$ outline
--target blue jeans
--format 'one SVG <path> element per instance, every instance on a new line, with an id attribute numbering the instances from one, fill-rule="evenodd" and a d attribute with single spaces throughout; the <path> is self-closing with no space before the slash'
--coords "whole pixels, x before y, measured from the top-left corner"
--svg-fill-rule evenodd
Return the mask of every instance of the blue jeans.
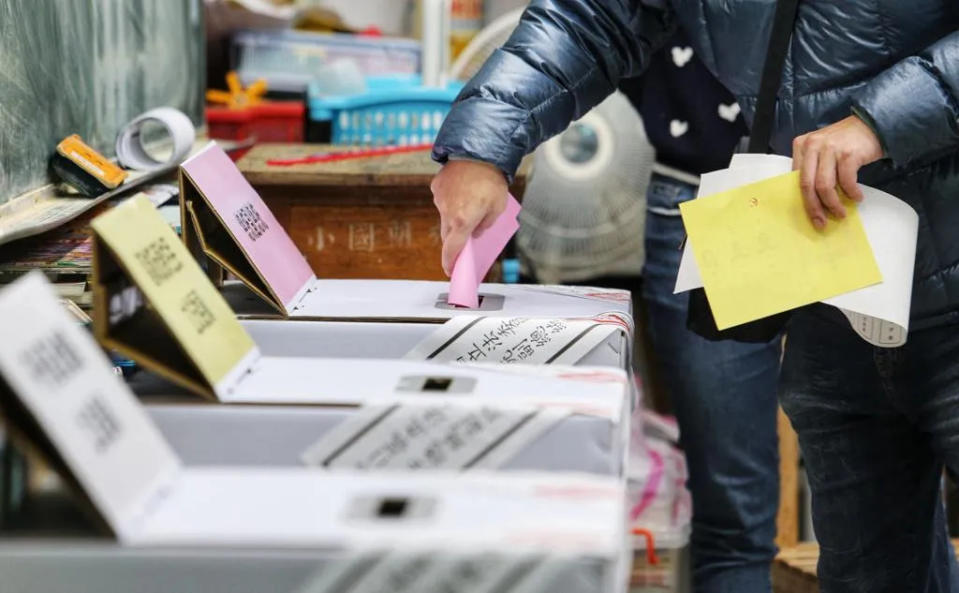
<path id="1" fill-rule="evenodd" d="M 770 564 L 776 552 L 774 542 L 778 501 L 778 444 L 776 428 L 777 403 L 776 394 L 780 356 L 779 339 L 765 345 L 708 341 L 685 329 L 689 296 L 672 294 L 680 261 L 684 227 L 676 209 L 679 203 L 695 196 L 696 187 L 655 174 L 647 192 L 646 253 L 642 295 L 647 309 L 649 335 L 680 426 L 682 443 L 689 467 L 689 484 L 693 500 L 693 526 L 691 544 L 694 589 L 698 593 L 768 593 L 770 589 Z"/>
<path id="2" fill-rule="evenodd" d="M 957 590 L 955 559 L 946 533 L 940 489 L 944 462 L 953 471 L 959 470 L 959 326 L 946 326 L 911 332 L 905 345 L 895 349 L 875 348 L 857 336 L 839 311 L 821 304 L 798 311 L 788 325 L 780 399 L 798 434 L 812 491 L 814 528 L 820 543 L 819 580 L 822 593 L 936 593 Z"/>

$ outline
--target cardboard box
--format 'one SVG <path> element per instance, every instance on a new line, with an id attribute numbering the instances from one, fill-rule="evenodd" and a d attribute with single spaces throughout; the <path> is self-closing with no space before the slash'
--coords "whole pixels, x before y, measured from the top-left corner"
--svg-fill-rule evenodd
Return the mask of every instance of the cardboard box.
<path id="1" fill-rule="evenodd" d="M 440 325 L 404 322 L 389 323 L 375 322 L 314 322 L 310 321 L 246 319 L 240 322 L 265 356 L 329 358 L 403 359 L 427 343 L 439 341 L 444 343 L 460 332 L 454 327 L 443 333 Z M 579 338 L 574 346 L 589 341 L 571 359 L 563 360 L 563 364 L 610 367 L 628 370 L 630 363 L 630 352 L 627 333 L 616 328 L 597 327 L 584 337 L 579 335 L 591 325 L 570 323 L 572 331 L 561 333 L 560 338 L 569 336 L 560 347 L 568 347 L 573 340 Z M 478 324 L 457 336 L 462 343 L 481 342 L 485 328 Z M 539 324 L 535 319 L 526 318 L 530 321 L 521 325 L 534 330 Z M 494 326 L 501 320 L 514 318 L 489 318 Z M 523 334 L 518 332 L 513 343 L 519 342 Z M 505 352 L 508 342 L 496 351 Z M 485 357 L 480 361 L 491 362 L 496 361 Z M 456 352 L 465 352 L 468 348 L 461 348 Z"/>
<path id="2" fill-rule="evenodd" d="M 351 443 L 349 455 L 342 456 L 332 465 L 388 467 L 503 468 L 527 451 L 528 461 L 549 469 L 570 469 L 619 474 L 623 469 L 633 388 L 625 371 L 624 318 L 542 321 L 459 317 L 442 326 L 336 324 L 249 321 L 244 328 L 149 203 L 132 199 L 94 221 L 95 333 L 103 344 L 132 358 L 149 370 L 217 403 L 284 406 L 321 405 L 349 408 L 348 417 L 329 431 L 315 430 L 312 460 L 326 464 L 320 452 L 332 442 Z M 341 355 L 346 343 L 366 344 L 367 354 L 399 355 L 406 347 L 392 338 L 455 331 L 455 336 L 468 336 L 454 326 L 465 322 L 476 329 L 492 322 L 487 351 L 518 359 L 556 361 L 582 347 L 583 355 L 605 360 L 607 366 L 443 365 L 428 361 L 439 348 L 417 360 L 348 358 Z M 439 410 L 446 419 L 434 431 L 384 459 L 381 448 L 391 448 L 392 429 L 404 429 L 433 415 Z M 580 435 L 587 425 L 589 442 L 597 443 L 585 454 L 560 459 L 540 445 L 547 434 Z M 212 435 L 212 424 L 205 429 L 188 415 L 228 411 L 186 407 L 167 411 L 164 424 L 175 441 L 204 446 L 175 425 L 179 421 Z M 293 412 L 272 411 L 274 439 L 282 442 L 285 464 L 296 463 L 305 453 L 279 418 L 292 422 Z M 258 420 L 250 413 L 230 411 L 228 416 L 203 415 L 225 434 L 240 440 Z M 478 416 L 485 418 L 465 445 L 452 452 L 445 446 L 434 447 L 432 438 L 463 440 L 456 432 Z M 266 349 L 261 351 L 249 328 L 255 327 Z M 329 353 L 339 358 L 306 357 Z M 588 350 L 582 344 L 599 336 Z M 557 338 L 564 335 L 573 337 L 566 344 Z M 231 457 L 241 464 L 247 457 Z"/>
<path id="3" fill-rule="evenodd" d="M 284 466 L 322 465 L 315 456 L 309 459 L 303 457 L 325 438 L 333 438 L 337 446 L 347 439 L 333 437 L 335 431 L 365 413 L 365 409 L 342 407 L 237 406 L 221 406 L 161 403 L 146 405 L 146 411 L 185 465 Z M 495 442 L 501 449 L 495 462 L 487 461 L 489 470 L 579 472 L 613 476 L 624 475 L 624 463 L 620 427 L 610 419 L 588 414 L 570 414 L 549 424 L 545 429 Z M 372 457 L 370 442 L 388 445 L 390 436 L 383 433 L 362 435 L 348 445 L 368 451 L 366 457 Z M 451 458 L 447 467 L 454 470 L 458 467 Z M 410 471 L 408 467 L 397 468 L 394 463 L 392 470 Z M 351 463 L 355 464 L 364 457 L 356 456 Z M 466 469 L 478 466 L 479 459 Z M 359 434 L 360 427 L 348 434 Z M 445 436 L 454 432 L 449 430 L 441 434 Z"/>
<path id="4" fill-rule="evenodd" d="M 20 339 L 0 341 L 0 405 L 6 425 L 19 441 L 42 452 L 78 494 L 112 539 L 31 540 L 29 528 L 0 545 L 0 571 L 4 576 L 4 591 L 117 591 L 142 589 L 145 576 L 161 577 L 164 590 L 236 591 L 261 582 L 249 572 L 256 567 L 265 577 L 287 565 L 300 580 L 291 591 L 341 591 L 348 582 L 350 591 L 556 591 L 618 593 L 625 589 L 628 556 L 624 483 L 619 479 L 562 475 L 491 476 L 436 473 L 394 478 L 386 474 L 324 473 L 298 468 L 185 467 L 92 340 L 57 304 L 53 291 L 40 274 L 31 274 L 0 293 L 0 322 Z M 312 553 L 313 564 L 304 564 L 304 552 Z"/>
<path id="5" fill-rule="evenodd" d="M 449 366 L 414 360 L 375 360 L 265 356 L 168 227 L 145 199 L 132 199 L 94 220 L 94 331 L 103 345 L 125 354 L 153 372 L 210 399 L 234 403 L 303 404 L 356 404 L 382 397 L 423 393 L 455 392 L 468 382 L 477 386 L 469 392 L 478 396 L 508 393 L 519 398 L 579 399 L 591 405 L 606 405 L 586 393 L 600 391 L 621 399 L 631 390 L 625 372 L 614 369 L 543 368 L 524 365 Z M 519 326 L 506 322 L 492 339 L 515 338 Z M 270 325 L 280 334 L 317 331 L 305 323 L 285 329 Z M 621 328 L 626 321 L 614 316 L 609 324 L 596 322 L 588 328 Z M 548 341 L 553 330 L 544 326 L 538 335 L 548 349 L 555 346 Z M 427 381 L 437 375 L 445 377 L 446 382 Z M 554 328 L 562 332 L 565 324 L 559 321 Z M 526 344 L 529 352 L 536 352 L 532 344 Z M 587 382 L 578 379 L 584 375 L 592 378 Z"/>
<path id="6" fill-rule="evenodd" d="M 480 285 L 480 309 L 461 309 L 446 304 L 447 282 L 440 281 L 339 279 L 318 279 L 300 249 L 255 190 L 221 149 L 213 143 L 180 167 L 180 192 L 183 238 L 193 255 L 207 261 L 210 269 L 229 272 L 272 307 L 274 316 L 327 320 L 335 319 L 442 322 L 458 315 L 501 315 L 515 317 L 567 318 L 592 318 L 605 314 L 615 314 L 631 327 L 631 299 L 628 291 L 583 287 L 489 284 Z M 264 308 L 235 286 L 226 299 L 239 314 L 264 315 Z M 432 254 L 433 261 L 439 261 L 438 245 Z"/>
<path id="7" fill-rule="evenodd" d="M 617 574 L 624 560 L 614 559 L 604 550 L 576 549 L 558 554 L 516 550 L 508 540 L 497 549 L 455 552 L 441 549 L 424 553 L 403 553 L 405 545 L 385 541 L 379 553 L 352 548 L 346 538 L 331 549 L 301 549 L 277 548 L 246 550 L 233 547 L 158 547 L 148 548 L 121 546 L 95 538 L 51 539 L 18 538 L 0 539 L 0 572 L 4 577 L 4 593 L 100 593 L 116 591 L 201 591 L 205 593 L 341 593 L 373 593 L 378 591 L 425 593 L 622 593 L 627 589 Z M 348 589 L 337 580 L 354 575 L 359 580 Z M 390 587 L 382 588 L 385 579 Z"/>

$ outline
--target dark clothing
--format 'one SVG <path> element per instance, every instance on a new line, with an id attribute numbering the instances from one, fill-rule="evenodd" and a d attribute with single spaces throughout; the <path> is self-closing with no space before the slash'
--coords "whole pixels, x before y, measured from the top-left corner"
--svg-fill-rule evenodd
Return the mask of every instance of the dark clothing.
<path id="1" fill-rule="evenodd" d="M 621 81 L 619 88 L 631 101 L 641 115 L 648 139 L 656 151 L 656 162 L 695 175 L 727 167 L 737 143 L 748 133 L 738 102 L 701 62 L 683 31 L 678 31 L 662 49 L 651 57 L 648 69 L 642 76 Z"/>
<path id="2" fill-rule="evenodd" d="M 920 229 L 912 312 L 914 328 L 959 320 L 959 131 L 959 3 L 942 0 L 849 0 L 803 0 L 800 4 L 777 101 L 772 146 L 778 153 L 790 155 L 792 138 L 845 118 L 855 110 L 875 129 L 890 159 L 866 168 L 859 179 L 897 196 L 919 211 Z M 533 0 L 508 42 L 494 54 L 465 88 L 448 116 L 434 145 L 434 158 L 443 163 L 452 155 L 490 161 L 511 176 L 523 156 L 593 107 L 614 90 L 622 79 L 641 74 L 681 23 L 697 56 L 736 97 L 748 122 L 752 117 L 776 2 L 772 0 Z"/>
<path id="3" fill-rule="evenodd" d="M 696 593 L 770 593 L 770 566 L 777 550 L 774 544 L 779 486 L 776 385 L 779 374 L 780 344 L 778 340 L 766 344 L 710 341 L 686 330 L 687 294 L 673 294 L 681 253 L 677 248 L 685 234 L 677 209 L 681 202 L 694 198 L 697 187 L 654 174 L 647 192 L 647 212 L 645 230 L 646 261 L 643 272 L 642 296 L 647 312 L 647 329 L 668 394 L 680 426 L 681 443 L 687 459 L 690 489 L 693 499 L 693 526 L 691 541 L 693 583 Z"/>
<path id="4" fill-rule="evenodd" d="M 808 478 L 814 494 L 814 528 L 821 547 L 818 575 L 821 591 L 832 593 L 946 593 L 956 590 L 955 555 L 948 542 L 940 493 L 943 463 L 959 471 L 959 333 L 952 326 L 911 332 L 906 346 L 894 349 L 876 348 L 858 337 L 840 311 L 821 304 L 797 312 L 789 322 L 786 352 L 782 369 L 781 402 L 800 438 Z"/>

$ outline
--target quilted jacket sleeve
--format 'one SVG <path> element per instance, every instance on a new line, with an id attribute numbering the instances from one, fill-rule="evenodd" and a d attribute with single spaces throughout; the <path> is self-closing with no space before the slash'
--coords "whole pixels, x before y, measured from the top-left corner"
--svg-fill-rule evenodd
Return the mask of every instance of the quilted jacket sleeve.
<path id="1" fill-rule="evenodd" d="M 959 147 L 959 32 L 952 32 L 916 55 L 909 57 L 895 64 L 874 78 L 854 100 L 852 109 L 870 124 L 879 137 L 887 155 L 899 166 Z"/>
<path id="2" fill-rule="evenodd" d="M 582 115 L 614 91 L 619 80 L 640 73 L 645 67 L 653 50 L 663 43 L 673 31 L 672 18 L 663 1 L 645 0 L 533 0 L 507 43 L 493 54 L 457 98 L 434 143 L 433 158 L 442 163 L 451 157 L 481 160 L 496 165 L 511 179 L 523 157 L 549 138 L 563 131 L 570 122 Z"/>

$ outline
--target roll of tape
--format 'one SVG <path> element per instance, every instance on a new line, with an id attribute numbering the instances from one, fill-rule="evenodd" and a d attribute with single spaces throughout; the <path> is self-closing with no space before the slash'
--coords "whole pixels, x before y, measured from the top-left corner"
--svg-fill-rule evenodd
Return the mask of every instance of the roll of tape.
<path id="1" fill-rule="evenodd" d="M 188 155 L 196 136 L 195 128 L 189 118 L 179 110 L 169 107 L 161 107 L 145 112 L 123 127 L 117 136 L 116 151 L 118 162 L 126 168 L 149 171 L 179 164 Z M 164 127 L 172 140 L 173 148 L 171 155 L 166 161 L 159 161 L 148 153 L 143 146 L 142 129 L 146 122 L 155 122 Z"/>

